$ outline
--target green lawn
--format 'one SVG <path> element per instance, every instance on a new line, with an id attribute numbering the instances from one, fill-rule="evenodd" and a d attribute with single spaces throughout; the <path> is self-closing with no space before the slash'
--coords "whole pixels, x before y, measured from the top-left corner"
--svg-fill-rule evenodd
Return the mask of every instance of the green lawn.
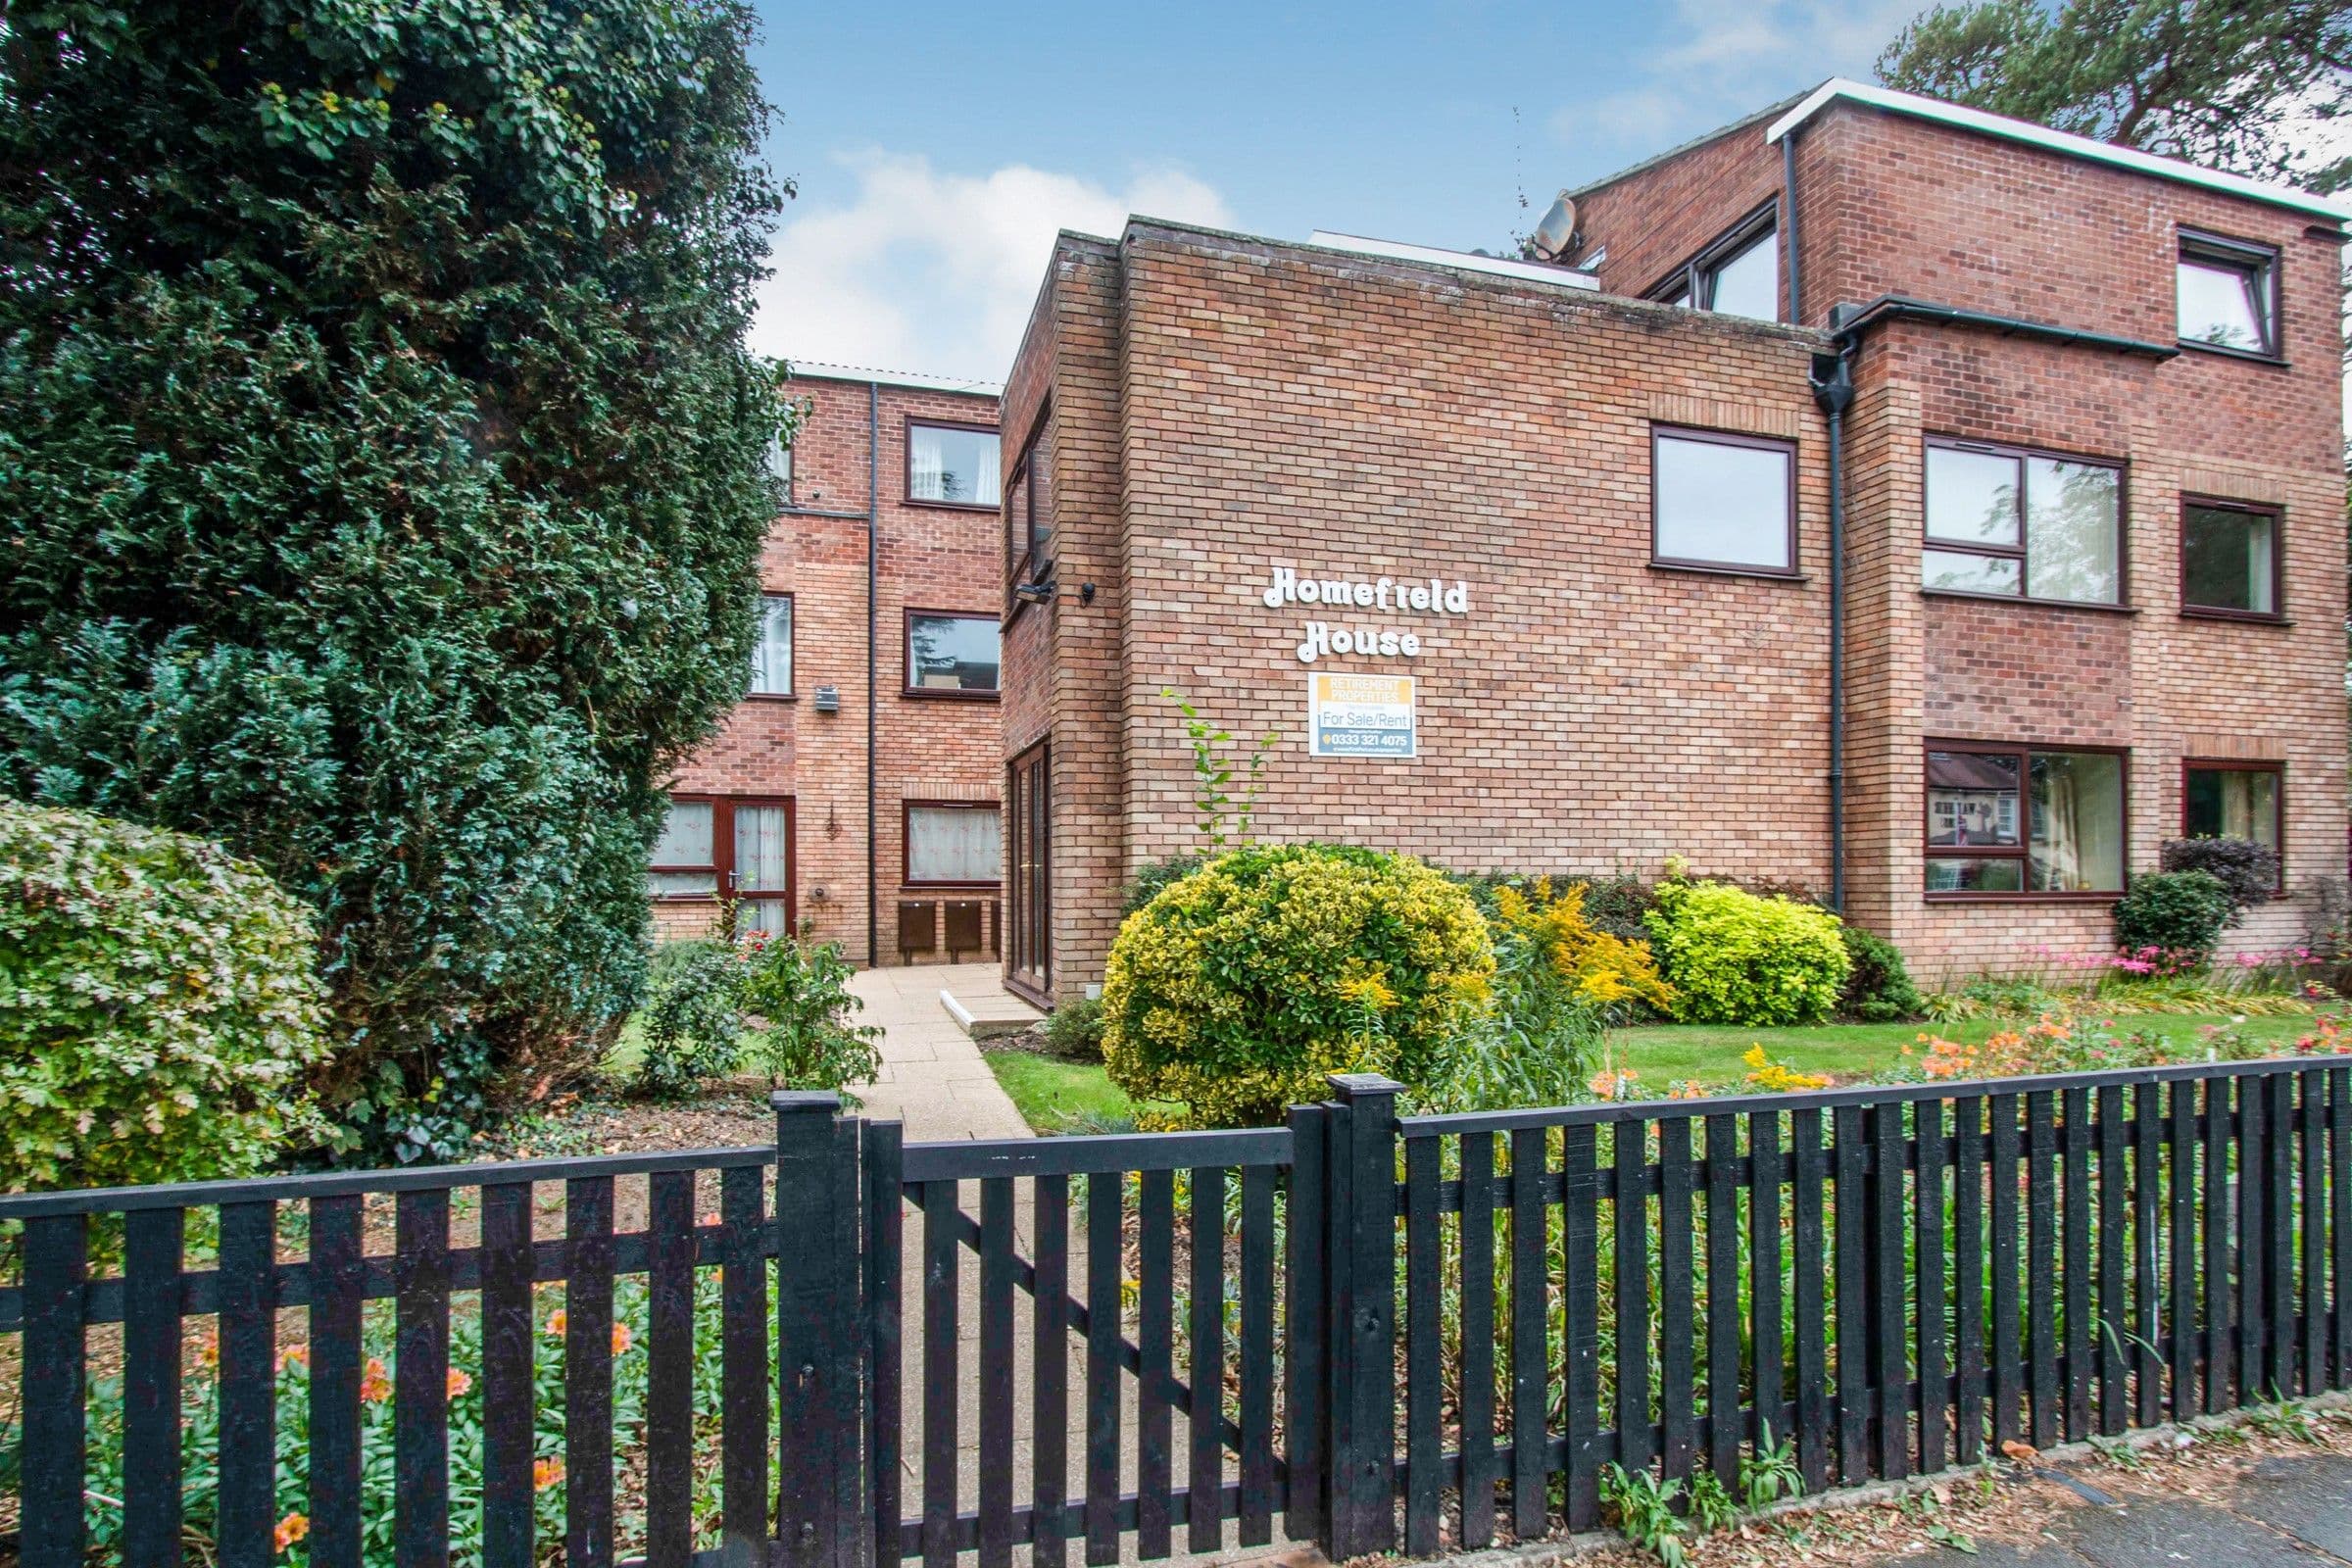
<path id="1" fill-rule="evenodd" d="M 1863 1079 L 1894 1067 L 1902 1048 L 1928 1032 L 1972 1045 L 2000 1029 L 2019 1027 L 2020 1019 L 1946 1024 L 1830 1025 L 1775 1029 L 1740 1029 L 1693 1025 L 1645 1027 L 1612 1032 L 1607 1041 L 1608 1065 L 1638 1071 L 1645 1096 L 1663 1096 L 1671 1082 L 1691 1079 L 1712 1090 L 1737 1088 L 1748 1070 L 1740 1057 L 1760 1042 L 1772 1058 L 1804 1072 Z M 1075 1120 L 1091 1126 L 1135 1115 L 1135 1106 L 1109 1080 L 1101 1066 L 1059 1060 L 1025 1052 L 999 1050 L 985 1058 L 1031 1126 L 1042 1134 L 1069 1132 Z M 2152 1014 L 2117 1020 L 2119 1026 L 2193 1040 L 2202 1028 L 2230 1022 L 2227 1015 Z M 2290 1042 L 2311 1029 L 2309 1016 L 2249 1017 L 2235 1027 L 2250 1039 Z"/>

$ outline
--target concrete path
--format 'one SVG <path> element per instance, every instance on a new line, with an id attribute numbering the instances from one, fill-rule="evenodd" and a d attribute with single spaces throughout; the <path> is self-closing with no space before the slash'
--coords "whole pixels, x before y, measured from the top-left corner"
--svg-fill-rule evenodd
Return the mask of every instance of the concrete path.
<path id="1" fill-rule="evenodd" d="M 903 1120 L 906 1141 L 1029 1137 L 1031 1131 L 981 1056 L 979 1049 L 952 1019 L 939 999 L 943 989 L 996 1013 L 1020 1004 L 1004 991 L 994 963 L 871 968 L 855 975 L 849 987 L 865 1004 L 857 1021 L 883 1027 L 881 1075 L 873 1085 L 857 1089 L 870 1118 Z"/>

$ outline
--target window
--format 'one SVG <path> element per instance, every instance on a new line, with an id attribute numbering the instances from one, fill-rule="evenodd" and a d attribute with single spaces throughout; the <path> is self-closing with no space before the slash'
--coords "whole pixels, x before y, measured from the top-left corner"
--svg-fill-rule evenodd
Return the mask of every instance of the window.
<path id="1" fill-rule="evenodd" d="M 1000 635 L 998 618 L 993 615 L 909 611 L 906 615 L 906 695 L 913 696 L 994 697 L 1000 687 Z"/>
<path id="2" fill-rule="evenodd" d="M 2275 617 L 2280 613 L 2279 514 L 2276 509 L 2226 502 L 2193 499 L 2183 502 L 2181 549 L 2181 601 L 2183 612 L 2240 617 Z"/>
<path id="3" fill-rule="evenodd" d="M 710 901 L 722 897 L 735 901 L 737 934 L 759 931 L 779 934 L 790 930 L 794 855 L 792 808 L 790 801 L 717 797 L 674 797 L 649 858 L 648 892 L 655 899 Z"/>
<path id="4" fill-rule="evenodd" d="M 1926 547 L 1923 554 L 1923 586 L 1930 591 L 2020 597 L 2054 602 L 2114 604 L 2121 603 L 2121 470 L 2113 466 L 2009 448 L 1933 441 L 1926 450 Z"/>
<path id="5" fill-rule="evenodd" d="M 992 426 L 908 422 L 906 499 L 911 502 L 988 508 L 998 507 L 1000 492 L 1000 459 L 998 431 Z"/>
<path id="6" fill-rule="evenodd" d="M 1012 583 L 1042 580 L 1052 564 L 1054 421 L 1049 408 L 1015 466 L 1005 500 L 1005 552 L 1007 578 Z"/>
<path id="7" fill-rule="evenodd" d="M 1658 428 L 1653 433 L 1653 560 L 1658 564 L 1707 567 L 1769 575 L 1794 575 L 1794 447 L 1784 441 L 1711 432 Z"/>
<path id="8" fill-rule="evenodd" d="M 788 507 L 793 505 L 793 449 L 777 437 L 771 437 L 767 445 L 765 456 L 768 472 L 779 481 Z"/>
<path id="9" fill-rule="evenodd" d="M 2177 272 L 2178 333 L 2182 344 L 2232 351 L 2262 357 L 2278 357 L 2277 280 L 2278 253 L 2271 247 L 2184 231 L 2180 234 Z"/>
<path id="10" fill-rule="evenodd" d="M 2013 746 L 1936 742 L 1926 751 L 1926 891 L 1932 895 L 2120 894 L 2125 880 L 2125 759 L 2121 753 L 2042 751 Z"/>
<path id="11" fill-rule="evenodd" d="M 1780 261 L 1775 205 L 1768 203 L 1680 267 L 1647 296 L 1660 302 L 1765 320 L 1780 320 Z"/>
<path id="12" fill-rule="evenodd" d="M 2274 761 L 2208 761 L 2191 760 L 2183 763 L 2182 836 L 2193 838 L 2227 838 L 2256 841 L 2278 854 L 2282 854 L 2281 812 L 2282 765 Z"/>
<path id="13" fill-rule="evenodd" d="M 1002 822 L 998 803 L 909 802 L 906 804 L 904 883 L 908 886 L 996 886 L 1001 879 Z"/>
<path id="14" fill-rule="evenodd" d="M 793 692 L 793 599 L 791 595 L 761 595 L 757 640 L 753 652 L 750 693 L 755 696 L 787 696 Z"/>

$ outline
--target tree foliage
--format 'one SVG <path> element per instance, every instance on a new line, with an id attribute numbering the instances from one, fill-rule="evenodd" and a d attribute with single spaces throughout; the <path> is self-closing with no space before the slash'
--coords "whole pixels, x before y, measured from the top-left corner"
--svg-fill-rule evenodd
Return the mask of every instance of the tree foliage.
<path id="1" fill-rule="evenodd" d="M 744 54 L 751 22 L 739 0 L 145 0 L 133 7 L 74 0 L 14 6 L 0 24 L 0 790 L 215 837 L 316 907 L 339 1051 L 319 1085 L 356 1135 L 378 1151 L 448 1151 L 499 1091 L 547 1081 L 623 1014 L 642 980 L 643 868 L 666 772 L 741 693 L 753 631 L 756 552 L 777 501 L 762 457 L 781 420 L 777 372 L 740 347 L 779 189 L 756 159 L 766 117 Z"/>
<path id="2" fill-rule="evenodd" d="M 2323 122 L 2352 115 L 2352 12 L 2339 0 L 2066 0 L 2054 6 L 2028 0 L 1935 5 L 1906 27 L 1877 63 L 1886 84 L 2192 163 L 2328 191 L 2352 185 L 2352 156 L 2328 159 L 2289 133 L 2303 117 Z"/>

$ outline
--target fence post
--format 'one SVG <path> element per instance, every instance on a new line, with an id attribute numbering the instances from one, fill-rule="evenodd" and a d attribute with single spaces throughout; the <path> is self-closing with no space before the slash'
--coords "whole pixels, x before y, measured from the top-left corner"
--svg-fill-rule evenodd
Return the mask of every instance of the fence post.
<path id="1" fill-rule="evenodd" d="M 776 1506 L 778 1561 L 787 1568 L 857 1568 L 870 1544 L 863 1508 L 862 1383 L 860 1260 L 852 1217 L 859 1213 L 856 1123 L 843 1120 L 840 1097 L 833 1092 L 774 1091 L 769 1098 L 777 1120 L 776 1203 L 779 1493 Z"/>
<path id="2" fill-rule="evenodd" d="M 1377 1074 L 1335 1074 L 1328 1078 L 1337 1100 L 1328 1149 L 1328 1220 L 1332 1242 L 1328 1266 L 1328 1371 L 1325 1434 L 1328 1470 L 1324 1550 L 1334 1561 L 1394 1550 L 1396 1543 L 1394 1486 L 1396 1379 L 1394 1307 L 1396 1241 L 1396 1098 L 1402 1085 Z"/>

